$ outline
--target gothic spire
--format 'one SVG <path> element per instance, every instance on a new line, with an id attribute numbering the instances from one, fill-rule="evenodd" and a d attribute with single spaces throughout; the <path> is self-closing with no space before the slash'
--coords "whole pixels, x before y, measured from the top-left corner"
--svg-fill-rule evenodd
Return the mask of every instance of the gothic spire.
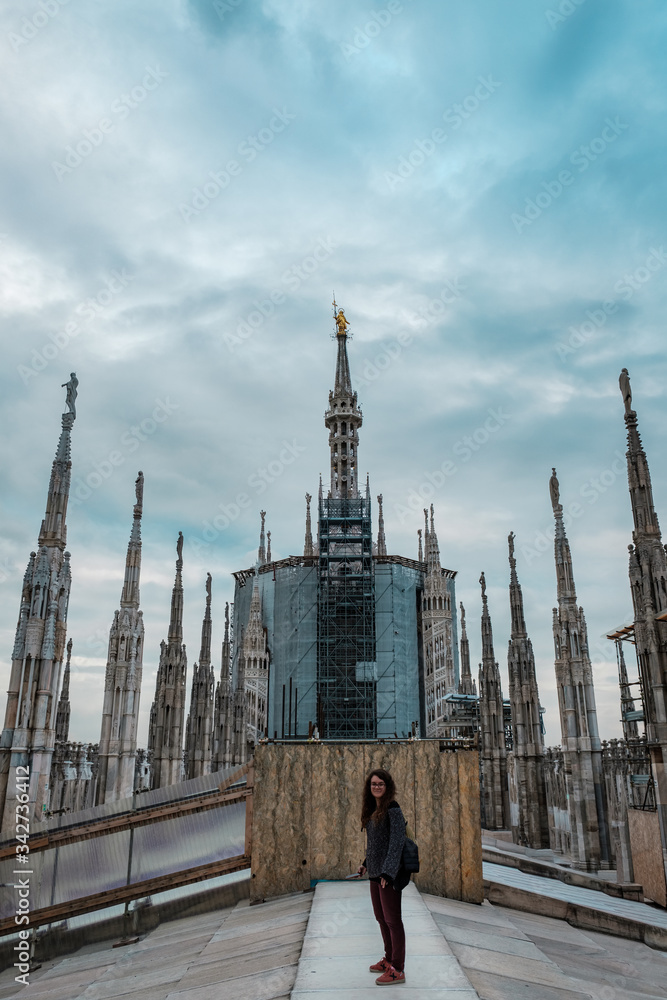
<path id="1" fill-rule="evenodd" d="M 623 732 L 625 740 L 632 739 L 639 739 L 639 734 L 638 725 L 636 719 L 628 719 L 627 714 L 635 712 L 635 704 L 631 693 L 626 663 L 625 662 L 622 640 L 616 639 L 617 662 L 619 677 L 621 712 L 621 719 L 623 728 Z"/>
<path id="2" fill-rule="evenodd" d="M 352 396 L 353 394 L 347 348 L 347 328 L 349 324 L 342 308 L 337 313 L 334 299 L 334 314 L 337 330 L 336 336 L 337 342 L 337 357 L 335 377 L 334 396 Z"/>
<path id="3" fill-rule="evenodd" d="M 482 645 L 482 662 L 479 669 L 479 702 L 481 750 L 483 777 L 483 826 L 489 829 L 503 829 L 509 818 L 506 749 L 503 700 L 499 667 L 495 659 L 491 622 L 488 607 L 485 576 L 482 571 L 480 578 L 483 605 L 481 625 Z"/>
<path id="4" fill-rule="evenodd" d="M 559 482 L 554 467 L 549 485 L 551 500 L 555 518 L 555 541 L 554 545 L 557 579 L 557 594 L 559 606 L 564 605 L 576 606 L 576 595 L 573 574 L 571 553 L 563 522 L 563 508 L 560 502 L 559 489 Z"/>
<path id="5" fill-rule="evenodd" d="M 428 529 L 426 547 L 426 552 L 427 572 L 439 574 L 441 569 L 439 546 L 438 540 L 434 524 L 434 508 L 431 503 L 430 510 L 430 526 L 426 525 Z M 425 517 L 428 511 L 424 510 Z"/>
<path id="6" fill-rule="evenodd" d="M 207 573 L 206 586 L 206 602 L 204 618 L 202 624 L 200 655 L 199 656 L 199 667 L 209 667 L 211 662 L 211 634 L 212 630 L 211 607 L 211 586 L 212 578 L 210 573 Z M 228 627 L 227 621 L 225 626 Z"/>
<path id="7" fill-rule="evenodd" d="M 311 518 L 310 504 L 312 500 L 312 496 L 308 493 L 305 494 L 306 504 L 306 524 L 304 544 L 304 557 L 308 557 L 313 556 L 313 544 Z"/>
<path id="8" fill-rule="evenodd" d="M 423 557 L 422 534 L 422 529 L 418 529 L 418 560 L 420 563 L 423 562 Z"/>
<path id="9" fill-rule="evenodd" d="M 511 621 L 511 636 L 513 640 L 527 637 L 526 627 L 525 623 L 522 590 L 518 580 L 516 569 L 516 560 L 514 556 L 514 533 L 511 531 L 508 537 L 510 572 L 510 599 Z"/>
<path id="10" fill-rule="evenodd" d="M 136 500 L 133 513 L 133 521 L 126 559 L 124 583 L 120 604 L 122 608 L 128 608 L 139 609 L 140 593 L 139 587 L 141 563 L 141 522 L 143 506 L 143 489 L 144 481 L 143 472 L 139 471 L 135 486 Z"/>
<path id="11" fill-rule="evenodd" d="M 271 533 L 269 530 L 267 533 L 267 547 L 266 560 L 268 564 L 272 561 L 271 550 Z"/>
<path id="12" fill-rule="evenodd" d="M 225 618 L 224 635 L 222 647 L 221 664 L 221 681 L 224 683 L 228 682 L 230 674 L 230 606 L 228 601 L 225 605 Z"/>
<path id="13" fill-rule="evenodd" d="M 266 562 L 265 533 L 265 523 L 266 511 L 261 510 L 260 513 L 261 522 L 260 535 L 260 539 L 258 551 L 258 560 L 260 565 L 264 565 Z"/>
<path id="14" fill-rule="evenodd" d="M 461 619 L 461 636 L 460 641 L 461 663 L 461 676 L 459 684 L 459 694 L 466 695 L 476 695 L 476 684 L 471 675 L 470 654 L 469 641 L 467 636 L 465 612 L 465 609 L 461 601 L 460 605 Z"/>
<path id="15" fill-rule="evenodd" d="M 75 403 L 78 383 L 75 373 L 71 373 L 70 381 L 62 386 L 67 388 L 66 404 L 68 408 L 61 418 L 62 428 L 58 445 L 53 463 L 47 498 L 45 516 L 41 526 L 39 537 L 39 546 L 58 547 L 61 551 L 65 549 L 67 532 L 66 525 L 66 516 L 69 494 L 71 471 L 71 431 L 76 415 Z"/>
<path id="16" fill-rule="evenodd" d="M 628 449 L 627 453 L 628 473 L 634 525 L 633 539 L 636 545 L 640 539 L 653 538 L 660 540 L 661 536 L 658 520 L 653 501 L 651 480 L 646 455 L 644 451 L 638 429 L 637 413 L 631 408 L 632 397 L 628 372 L 624 367 L 619 382 L 625 405 L 625 421 L 628 433 Z"/>
<path id="17" fill-rule="evenodd" d="M 56 732 L 55 736 L 56 740 L 63 742 L 67 741 L 68 737 L 70 716 L 70 706 L 69 695 L 72 647 L 72 639 L 70 638 L 67 644 L 67 658 L 63 678 L 62 687 L 57 709 L 56 724 Z"/>
<path id="18" fill-rule="evenodd" d="M 261 608 L 261 601 L 258 582 L 257 578 L 255 578 L 251 600 L 250 607 L 248 625 L 246 631 L 246 636 L 250 633 L 259 633 L 263 627 L 262 623 Z"/>
<path id="19" fill-rule="evenodd" d="M 383 496 L 381 494 L 377 496 L 378 506 L 378 529 L 377 552 L 377 556 L 386 556 L 387 552 L 384 527 L 383 506 Z"/>
<path id="20" fill-rule="evenodd" d="M 625 421 L 628 433 L 627 468 L 634 526 L 633 539 L 634 545 L 629 545 L 629 572 L 634 611 L 634 633 L 644 706 L 646 733 L 649 743 L 660 743 L 663 748 L 667 747 L 667 637 L 665 633 L 664 619 L 667 608 L 667 558 L 653 501 L 650 474 L 637 426 L 637 413 L 631 408 L 632 399 L 628 372 L 624 368 L 620 378 L 620 386 L 625 405 Z M 660 809 L 665 809 L 664 792 L 660 791 Z M 663 850 L 667 858 L 667 833 L 663 838 Z M 663 753 L 667 760 L 667 750 L 663 749 Z"/>
<path id="21" fill-rule="evenodd" d="M 482 571 L 479 582 L 481 586 L 483 607 L 482 612 L 481 630 L 482 634 L 482 658 L 484 664 L 495 664 L 495 657 L 493 643 L 492 626 L 488 606 L 488 599 L 486 593 L 486 584 L 484 571 Z"/>
<path id="22" fill-rule="evenodd" d="M 334 498 L 359 497 L 358 470 L 358 432 L 362 422 L 362 414 L 357 404 L 357 393 L 353 391 L 347 354 L 347 329 L 349 325 L 342 309 L 338 310 L 334 301 L 334 317 L 336 326 L 337 352 L 337 359 L 334 390 L 329 393 L 329 406 L 325 414 L 325 425 L 329 433 L 330 459 L 330 496 Z M 370 499 L 369 491 L 366 498 Z"/>
<path id="23" fill-rule="evenodd" d="M 175 581 L 172 593 L 170 623 L 168 637 L 169 642 L 182 643 L 183 635 L 182 621 L 183 615 L 183 597 L 182 574 L 183 561 L 182 557 L 183 543 L 183 535 L 179 530 L 177 545 L 177 556 Z"/>

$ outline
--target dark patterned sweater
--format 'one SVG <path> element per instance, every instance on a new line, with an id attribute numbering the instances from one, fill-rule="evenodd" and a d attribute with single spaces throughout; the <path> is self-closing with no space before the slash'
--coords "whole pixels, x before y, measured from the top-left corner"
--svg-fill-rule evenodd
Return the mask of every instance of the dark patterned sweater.
<path id="1" fill-rule="evenodd" d="M 371 817 L 366 827 L 367 841 L 367 855 L 364 862 L 369 878 L 377 880 L 383 876 L 390 884 L 394 885 L 401 863 L 402 852 L 405 840 L 405 828 L 406 824 L 401 808 L 394 800 L 390 804 L 384 819 L 377 823 Z"/>

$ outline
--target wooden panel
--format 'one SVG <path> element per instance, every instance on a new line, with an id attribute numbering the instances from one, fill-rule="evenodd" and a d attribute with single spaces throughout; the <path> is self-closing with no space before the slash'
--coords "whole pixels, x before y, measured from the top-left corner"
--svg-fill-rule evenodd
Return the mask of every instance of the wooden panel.
<path id="1" fill-rule="evenodd" d="M 310 882 L 310 755 L 303 753 L 303 747 L 292 745 L 264 745 L 256 748 L 254 760 L 254 780 L 252 880 L 250 894 L 251 902 L 309 888 Z"/>
<path id="2" fill-rule="evenodd" d="M 628 809 L 628 818 L 634 880 L 642 885 L 645 896 L 663 907 L 667 907 L 667 891 L 658 815 L 655 811 Z"/>
<path id="3" fill-rule="evenodd" d="M 398 800 L 419 844 L 422 870 L 414 880 L 421 890 L 473 902 L 482 902 L 482 866 L 479 809 L 478 756 L 475 751 L 441 752 L 439 740 L 409 742 L 274 744 L 256 747 L 251 900 L 257 900 L 309 888 L 311 879 L 341 879 L 355 870 L 365 855 L 364 838 L 360 831 L 361 794 L 367 773 L 376 768 L 388 769 L 396 782 Z"/>
<path id="4" fill-rule="evenodd" d="M 479 761 L 477 752 L 473 751 L 464 754 L 448 755 L 456 758 L 458 765 L 459 810 L 461 861 L 461 894 L 459 898 L 466 902 L 481 903 L 484 897 L 482 867 L 482 851 L 479 780 Z"/>
<path id="5" fill-rule="evenodd" d="M 363 760 L 349 744 L 321 744 L 315 746 L 311 758 L 310 852 L 311 856 L 310 878 L 325 879 L 336 878 L 353 873 L 364 858 L 365 844 L 360 821 Z"/>

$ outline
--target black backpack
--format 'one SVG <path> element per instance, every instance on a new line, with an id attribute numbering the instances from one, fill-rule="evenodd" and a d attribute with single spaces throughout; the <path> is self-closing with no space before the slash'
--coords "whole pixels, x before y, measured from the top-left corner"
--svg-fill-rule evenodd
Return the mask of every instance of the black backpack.
<path id="1" fill-rule="evenodd" d="M 418 846 L 416 842 L 407 835 L 408 824 L 406 823 L 406 836 L 402 852 L 401 867 L 409 873 L 418 873 L 420 869 Z"/>

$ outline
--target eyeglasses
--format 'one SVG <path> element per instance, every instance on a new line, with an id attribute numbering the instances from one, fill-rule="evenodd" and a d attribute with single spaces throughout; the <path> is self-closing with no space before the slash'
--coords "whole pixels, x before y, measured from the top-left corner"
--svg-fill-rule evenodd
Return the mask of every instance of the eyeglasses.
<path id="1" fill-rule="evenodd" d="M 385 783 L 383 782 L 371 782 L 370 788 L 374 788 L 372 787 L 378 788 L 385 787 Z"/>

